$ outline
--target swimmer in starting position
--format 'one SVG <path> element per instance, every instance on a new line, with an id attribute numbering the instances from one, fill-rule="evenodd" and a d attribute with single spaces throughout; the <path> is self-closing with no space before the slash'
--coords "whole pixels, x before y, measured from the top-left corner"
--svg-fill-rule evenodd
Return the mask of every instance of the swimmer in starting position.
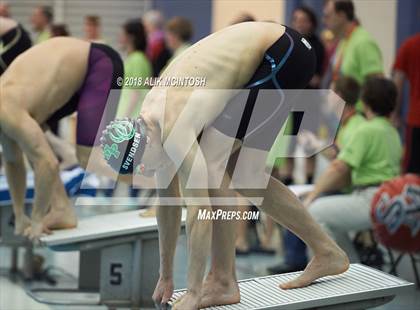
<path id="1" fill-rule="evenodd" d="M 86 166 L 90 155 L 96 144 L 96 135 L 100 127 L 102 116 L 108 122 L 114 118 L 118 102 L 114 100 L 107 104 L 110 90 L 119 88 L 117 79 L 123 77 L 123 65 L 119 54 L 108 46 L 84 41 L 78 39 L 61 37 L 50 39 L 25 51 L 14 60 L 0 78 L 0 142 L 3 148 L 5 167 L 16 219 L 14 231 L 18 234 L 23 234 L 34 240 L 38 239 L 43 232 L 48 232 L 52 229 L 74 227 L 78 222 L 59 176 L 58 161 L 47 141 L 44 131 L 50 124 L 77 111 L 76 153 L 81 166 Z M 26 189 L 26 172 L 23 154 L 27 157 L 34 171 L 35 181 L 35 196 L 30 220 L 24 213 L 24 200 Z M 97 146 L 98 152 L 102 151 Z"/>
<path id="2" fill-rule="evenodd" d="M 179 55 L 163 73 L 162 78 L 185 77 L 206 77 L 206 87 L 154 87 L 146 97 L 139 117 L 134 120 L 116 120 L 110 123 L 101 139 L 105 159 L 112 168 L 122 174 L 142 173 L 148 175 L 155 174 L 160 197 L 177 197 L 180 188 L 187 207 L 187 230 L 189 257 L 188 264 L 188 292 L 176 301 L 173 308 L 183 310 L 237 303 L 240 298 L 235 272 L 235 243 L 234 222 L 224 221 L 197 220 L 198 212 L 228 207 L 212 206 L 209 197 L 219 196 L 233 197 L 229 186 L 217 187 L 220 175 L 224 177 L 224 184 L 234 184 L 234 189 L 245 197 L 254 197 L 256 192 L 248 180 L 267 184 L 262 195 L 264 199 L 259 207 L 276 221 L 300 237 L 310 247 L 314 255 L 304 272 L 297 278 L 280 286 L 285 289 L 306 286 L 320 277 L 342 273 L 348 269 L 349 263 L 346 255 L 312 218 L 297 197 L 280 182 L 264 173 L 265 159 L 282 125 L 280 103 L 261 102 L 263 113 L 253 113 L 259 89 L 271 89 L 278 93 L 283 89 L 303 89 L 311 79 L 315 68 L 314 52 L 308 42 L 297 32 L 279 24 L 260 22 L 249 22 L 231 26 L 202 39 Z M 177 239 L 180 230 L 181 206 L 159 206 L 157 210 L 160 248 L 160 276 L 153 297 L 157 304 L 166 304 L 173 294 L 173 262 Z M 240 160 L 245 165 L 237 165 L 235 171 L 239 171 L 239 176 L 231 178 L 224 174 L 227 159 L 240 146 Z M 246 100 L 237 100 L 234 91 L 231 97 L 221 90 L 230 90 L 247 89 L 250 94 Z M 211 252 L 211 269 L 204 282 L 206 259 Z M 197 138 L 201 132 L 200 143 Z"/>

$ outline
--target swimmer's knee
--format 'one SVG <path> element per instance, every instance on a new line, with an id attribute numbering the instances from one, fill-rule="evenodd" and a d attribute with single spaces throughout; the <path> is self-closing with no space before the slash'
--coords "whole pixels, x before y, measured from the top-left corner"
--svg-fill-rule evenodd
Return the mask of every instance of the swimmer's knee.
<path id="1" fill-rule="evenodd" d="M 77 145 L 76 148 L 76 157 L 80 166 L 84 169 L 86 170 L 88 165 L 91 154 L 93 149 L 88 147 Z"/>

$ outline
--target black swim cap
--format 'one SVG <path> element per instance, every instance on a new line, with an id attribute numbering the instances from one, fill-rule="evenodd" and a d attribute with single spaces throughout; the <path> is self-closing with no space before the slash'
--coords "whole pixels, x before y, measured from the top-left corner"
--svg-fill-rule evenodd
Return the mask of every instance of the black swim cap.
<path id="1" fill-rule="evenodd" d="M 143 119 L 139 118 L 135 120 L 127 118 L 112 120 L 103 132 L 100 140 L 104 158 L 113 170 L 121 174 L 130 174 L 137 171 L 140 165 L 141 159 L 144 153 L 147 142 L 147 128 Z"/>

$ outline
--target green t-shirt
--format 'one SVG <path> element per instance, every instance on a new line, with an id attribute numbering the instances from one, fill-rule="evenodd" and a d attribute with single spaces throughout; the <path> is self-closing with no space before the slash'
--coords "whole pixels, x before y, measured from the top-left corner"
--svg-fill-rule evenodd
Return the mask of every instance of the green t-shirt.
<path id="1" fill-rule="evenodd" d="M 136 51 L 131 53 L 130 53 L 124 62 L 124 83 L 125 81 L 122 91 L 117 114 L 118 117 L 137 117 L 140 112 L 144 98 L 148 91 L 148 87 L 143 85 L 146 78 L 150 78 L 152 75 L 152 67 L 149 61 L 143 52 Z M 134 104 L 135 106 L 131 113 L 129 112 L 130 106 Z M 133 98 L 137 99 L 135 104 L 132 102 Z M 141 79 L 142 83 L 136 83 Z"/>
<path id="2" fill-rule="evenodd" d="M 359 126 L 339 154 L 338 159 L 347 163 L 352 169 L 352 184 L 356 186 L 361 185 L 377 184 L 390 179 L 396 176 L 400 173 L 400 164 L 402 152 L 402 147 L 399 135 L 397 131 L 392 125 L 389 120 L 383 117 L 376 117 L 371 120 L 366 121 Z"/>
<path id="3" fill-rule="evenodd" d="M 51 37 L 51 34 L 49 30 L 47 29 L 44 30 L 38 34 L 37 38 L 36 39 L 36 44 L 37 44 L 41 43 L 47 40 Z"/>
<path id="4" fill-rule="evenodd" d="M 341 55 L 341 49 L 343 49 L 342 60 L 340 70 L 342 75 L 349 76 L 357 80 L 360 84 L 364 83 L 366 76 L 377 73 L 383 73 L 383 61 L 381 52 L 377 44 L 368 32 L 361 27 L 356 27 L 351 34 L 350 38 L 341 40 L 338 49 L 337 55 Z"/>
<path id="5" fill-rule="evenodd" d="M 374 74 L 383 73 L 383 61 L 381 51 L 377 44 L 368 32 L 362 27 L 358 26 L 354 30 L 349 38 L 341 40 L 337 49 L 337 55 L 342 54 L 342 60 L 340 70 L 341 75 L 352 77 L 358 81 L 362 86 L 367 76 Z M 357 104 L 357 110 L 362 112 L 362 104 L 360 99 Z"/>
<path id="6" fill-rule="evenodd" d="M 341 126 L 338 132 L 337 136 L 336 143 L 339 149 L 342 149 L 350 139 L 351 137 L 360 125 L 364 123 L 366 120 L 361 114 L 357 113 L 356 113 L 348 119 L 346 123 Z"/>

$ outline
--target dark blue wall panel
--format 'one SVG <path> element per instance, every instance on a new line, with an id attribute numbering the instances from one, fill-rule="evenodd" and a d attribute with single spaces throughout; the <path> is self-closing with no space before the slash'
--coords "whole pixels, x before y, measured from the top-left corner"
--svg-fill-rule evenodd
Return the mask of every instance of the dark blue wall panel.
<path id="1" fill-rule="evenodd" d="M 416 33 L 420 32 L 420 0 L 398 0 L 397 7 L 397 28 L 396 49 L 397 52 L 403 42 L 409 37 Z M 409 95 L 409 90 L 408 83 L 405 84 L 402 100 L 403 100 L 402 115 L 405 117 L 408 111 Z"/>
<path id="2" fill-rule="evenodd" d="M 397 49 L 405 39 L 414 34 L 420 31 L 420 0 L 398 0 L 397 9 L 398 10 L 397 15 Z"/>
<path id="3" fill-rule="evenodd" d="M 212 13 L 212 0 L 153 0 L 153 7 L 163 12 L 166 18 L 170 18 L 176 16 L 181 16 L 187 18 L 191 21 L 194 26 L 194 35 L 193 40 L 194 42 L 206 36 L 211 33 Z"/>
<path id="4" fill-rule="evenodd" d="M 285 15 L 285 17 L 286 25 L 290 25 L 292 19 L 293 11 L 300 6 L 306 6 L 312 8 L 318 18 L 318 24 L 321 25 L 321 21 L 323 8 L 323 0 L 286 0 Z"/>

